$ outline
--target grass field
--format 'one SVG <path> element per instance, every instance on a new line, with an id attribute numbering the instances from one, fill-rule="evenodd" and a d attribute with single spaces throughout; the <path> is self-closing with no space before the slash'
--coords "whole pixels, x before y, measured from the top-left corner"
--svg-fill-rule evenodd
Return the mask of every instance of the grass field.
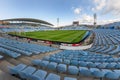
<path id="1" fill-rule="evenodd" d="M 16 35 L 24 37 L 27 37 L 35 39 L 45 40 L 54 41 L 60 42 L 75 43 L 80 42 L 84 36 L 86 32 L 85 30 L 56 30 L 54 31 L 41 31 L 29 32 L 25 32 L 19 33 L 11 32 L 10 34 Z"/>

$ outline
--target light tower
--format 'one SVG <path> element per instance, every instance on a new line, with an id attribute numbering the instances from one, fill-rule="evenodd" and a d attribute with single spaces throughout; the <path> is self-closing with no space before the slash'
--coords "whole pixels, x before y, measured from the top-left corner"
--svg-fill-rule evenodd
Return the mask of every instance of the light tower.
<path id="1" fill-rule="evenodd" d="M 97 27 L 97 16 L 95 12 L 94 15 L 94 27 Z"/>
<path id="2" fill-rule="evenodd" d="M 57 28 L 59 25 L 59 18 L 57 18 Z"/>

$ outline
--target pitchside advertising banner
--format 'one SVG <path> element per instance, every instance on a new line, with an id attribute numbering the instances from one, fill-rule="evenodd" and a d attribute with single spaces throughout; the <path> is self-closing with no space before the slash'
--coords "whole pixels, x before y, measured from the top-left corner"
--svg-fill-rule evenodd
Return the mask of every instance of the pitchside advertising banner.
<path id="1" fill-rule="evenodd" d="M 72 46 L 80 46 L 82 44 L 80 43 L 76 44 L 72 44 Z"/>
<path id="2" fill-rule="evenodd" d="M 52 43 L 51 41 L 45 41 L 45 43 L 49 44 L 53 44 Z"/>
<path id="3" fill-rule="evenodd" d="M 70 44 L 66 44 L 62 43 L 63 46 L 80 46 L 81 44 L 82 43 Z"/>

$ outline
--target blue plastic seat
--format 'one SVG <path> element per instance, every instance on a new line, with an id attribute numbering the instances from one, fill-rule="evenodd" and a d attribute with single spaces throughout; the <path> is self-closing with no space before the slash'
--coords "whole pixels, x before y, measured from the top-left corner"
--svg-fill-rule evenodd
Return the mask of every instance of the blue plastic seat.
<path id="1" fill-rule="evenodd" d="M 52 73 L 50 73 L 45 80 L 60 80 L 60 76 Z"/>
<path id="2" fill-rule="evenodd" d="M 76 78 L 66 77 L 64 77 L 64 80 L 78 80 Z"/>
<path id="3" fill-rule="evenodd" d="M 68 64 L 70 64 L 70 60 L 66 59 L 64 59 L 63 63 L 66 64 L 70 65 Z"/>
<path id="4" fill-rule="evenodd" d="M 117 63 L 108 63 L 110 64 L 106 65 L 106 68 L 111 68 L 109 69 L 115 68 L 115 67 Z"/>
<path id="5" fill-rule="evenodd" d="M 106 66 L 110 63 L 103 63 L 96 66 L 99 68 L 103 68 L 101 69 L 106 68 Z"/>
<path id="6" fill-rule="evenodd" d="M 116 69 L 120 69 L 120 63 L 118 64 L 116 64 L 115 67 Z"/>
<path id="7" fill-rule="evenodd" d="M 95 71 L 92 73 L 94 77 L 101 78 L 103 78 L 105 75 L 105 73 L 100 70 L 101 71 Z"/>
<path id="8" fill-rule="evenodd" d="M 120 70 L 112 70 L 119 75 L 120 78 Z"/>
<path id="9" fill-rule="evenodd" d="M 34 59 L 36 60 L 32 60 L 32 64 L 35 65 L 39 65 L 41 62 L 41 60 L 39 59 Z"/>
<path id="10" fill-rule="evenodd" d="M 83 61 L 79 62 L 79 65 L 82 67 L 87 67 L 87 63 L 85 62 L 81 62 Z"/>
<path id="11" fill-rule="evenodd" d="M 30 77 L 36 70 L 36 68 L 29 66 L 28 67 L 21 71 L 19 71 L 19 76 L 24 79 L 26 79 Z"/>
<path id="12" fill-rule="evenodd" d="M 43 70 L 37 70 L 34 74 L 30 76 L 30 80 L 44 80 L 47 74 L 47 72 Z"/>
<path id="13" fill-rule="evenodd" d="M 75 66 L 69 66 L 68 69 L 68 73 L 70 74 L 77 75 L 79 71 L 79 69 Z"/>
<path id="14" fill-rule="evenodd" d="M 62 63 L 62 59 L 58 59 L 60 58 L 56 59 L 56 61 L 54 62 L 61 63 Z"/>
<path id="15" fill-rule="evenodd" d="M 58 72 L 66 72 L 67 70 L 67 66 L 64 64 L 58 64 L 57 69 Z"/>
<path id="16" fill-rule="evenodd" d="M 46 56 L 42 59 L 45 60 L 49 61 L 50 57 L 48 56 Z"/>
<path id="17" fill-rule="evenodd" d="M 51 57 L 50 56 L 49 61 L 56 62 L 56 58 L 55 57 Z"/>
<path id="18" fill-rule="evenodd" d="M 42 60 L 40 64 L 39 65 L 44 68 L 48 66 L 47 65 L 49 64 L 49 61 Z"/>
<path id="19" fill-rule="evenodd" d="M 95 68 L 97 65 L 96 64 L 91 62 L 92 63 L 88 63 L 88 67 L 93 68 Z"/>
<path id="20" fill-rule="evenodd" d="M 52 70 L 56 70 L 57 64 L 56 62 L 50 62 L 47 66 L 48 69 Z"/>
<path id="21" fill-rule="evenodd" d="M 117 79 L 119 79 L 120 75 L 118 73 L 114 72 L 108 72 L 105 76 L 106 78 L 114 80 Z"/>
<path id="22" fill-rule="evenodd" d="M 102 73 L 107 74 L 105 73 L 112 72 L 112 70 L 108 69 L 101 69 Z"/>
<path id="23" fill-rule="evenodd" d="M 79 65 L 79 61 L 75 60 L 71 60 L 71 65 L 79 66 L 77 65 Z"/>
<path id="24" fill-rule="evenodd" d="M 108 53 L 112 55 L 117 53 L 120 52 L 120 45 L 117 45 L 117 48 L 116 48 L 110 52 Z"/>
<path id="25" fill-rule="evenodd" d="M 23 64 L 18 64 L 17 66 L 11 67 L 8 66 L 10 73 L 11 74 L 16 74 L 14 75 L 18 74 L 19 71 L 21 71 L 27 67 L 27 65 Z"/>
<path id="26" fill-rule="evenodd" d="M 92 73 L 96 71 L 101 71 L 97 68 L 90 68 L 91 73 Z"/>
<path id="27" fill-rule="evenodd" d="M 80 69 L 80 74 L 84 75 L 85 76 L 92 76 L 92 74 L 90 70 L 88 68 L 84 67 L 82 67 L 78 68 Z"/>

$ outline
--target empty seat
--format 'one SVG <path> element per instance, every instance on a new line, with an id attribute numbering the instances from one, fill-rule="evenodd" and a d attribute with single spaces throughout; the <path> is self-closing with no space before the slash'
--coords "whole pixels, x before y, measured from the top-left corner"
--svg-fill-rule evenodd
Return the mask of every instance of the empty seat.
<path id="1" fill-rule="evenodd" d="M 56 61 L 54 62 L 61 63 L 62 63 L 62 59 L 58 59 L 60 58 L 56 59 Z"/>
<path id="2" fill-rule="evenodd" d="M 115 65 L 116 70 L 117 69 L 120 69 L 120 63 L 119 63 Z"/>
<path id="3" fill-rule="evenodd" d="M 30 80 L 44 80 L 47 74 L 47 72 L 43 70 L 37 70 L 34 74 L 30 76 Z"/>
<path id="4" fill-rule="evenodd" d="M 99 71 L 95 71 L 93 72 L 93 76 L 99 78 L 103 78 L 105 76 L 105 72 L 104 74 L 101 70 Z"/>
<path id="5" fill-rule="evenodd" d="M 48 56 L 46 56 L 42 59 L 44 60 L 48 60 L 49 62 L 50 57 Z"/>
<path id="6" fill-rule="evenodd" d="M 96 66 L 99 68 L 106 68 L 106 66 L 110 63 L 103 63 Z"/>
<path id="7" fill-rule="evenodd" d="M 41 62 L 41 60 L 39 59 L 34 59 L 36 60 L 32 60 L 32 64 L 35 65 L 39 65 Z"/>
<path id="8" fill-rule="evenodd" d="M 111 68 L 109 69 L 115 68 L 116 63 L 110 63 L 105 67 L 107 68 Z"/>
<path id="9" fill-rule="evenodd" d="M 78 80 L 76 78 L 66 77 L 64 77 L 64 80 Z"/>
<path id="10" fill-rule="evenodd" d="M 79 69 L 75 66 L 69 66 L 68 69 L 68 73 L 70 74 L 77 75 L 79 71 Z"/>
<path id="11" fill-rule="evenodd" d="M 86 67 L 87 65 L 87 63 L 85 62 L 79 62 L 79 65 L 82 67 Z"/>
<path id="12" fill-rule="evenodd" d="M 88 63 L 88 67 L 90 67 L 94 68 L 98 65 L 97 64 L 90 62 L 92 63 Z"/>
<path id="13" fill-rule="evenodd" d="M 36 68 L 29 66 L 28 67 L 24 69 L 21 71 L 19 71 L 19 76 L 24 79 L 29 78 L 36 70 Z"/>
<path id="14" fill-rule="evenodd" d="M 57 67 L 57 71 L 60 72 L 66 72 L 67 68 L 68 67 L 64 64 L 59 64 Z"/>
<path id="15" fill-rule="evenodd" d="M 105 76 L 108 72 L 113 72 L 111 70 L 107 69 L 101 69 L 103 70 L 99 70 L 95 71 L 92 73 L 94 77 L 100 78 L 104 78 Z"/>
<path id="16" fill-rule="evenodd" d="M 56 62 L 50 62 L 47 66 L 48 69 L 52 70 L 56 70 L 57 64 Z"/>
<path id="17" fill-rule="evenodd" d="M 39 65 L 44 68 L 45 66 L 46 68 L 49 63 L 49 61 L 42 60 L 40 64 Z"/>
<path id="18" fill-rule="evenodd" d="M 71 65 L 79 66 L 77 65 L 79 65 L 79 61 L 75 60 L 71 60 Z"/>
<path id="19" fill-rule="evenodd" d="M 12 67 L 8 66 L 9 70 L 11 74 L 16 74 L 14 75 L 18 74 L 19 71 L 21 71 L 27 67 L 27 65 L 23 64 L 19 64 L 16 66 Z"/>
<path id="20" fill-rule="evenodd" d="M 90 68 L 91 73 L 92 73 L 96 71 L 101 71 L 97 68 Z"/>
<path id="21" fill-rule="evenodd" d="M 63 63 L 66 64 L 70 65 L 68 64 L 70 64 L 70 60 L 66 59 L 64 59 Z"/>
<path id="22" fill-rule="evenodd" d="M 84 67 L 82 67 L 78 68 L 80 69 L 80 74 L 84 75 L 85 76 L 92 76 L 92 74 L 90 70 L 88 68 Z"/>
<path id="23" fill-rule="evenodd" d="M 115 80 L 119 79 L 120 75 L 118 73 L 114 72 L 109 72 L 104 76 L 109 79 Z"/>
<path id="24" fill-rule="evenodd" d="M 60 76 L 52 73 L 50 73 L 45 80 L 60 80 Z"/>

